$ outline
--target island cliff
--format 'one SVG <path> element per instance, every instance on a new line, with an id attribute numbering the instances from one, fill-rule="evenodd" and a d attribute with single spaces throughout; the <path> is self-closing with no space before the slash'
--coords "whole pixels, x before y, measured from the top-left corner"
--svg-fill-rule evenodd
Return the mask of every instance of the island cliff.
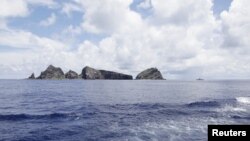
<path id="1" fill-rule="evenodd" d="M 134 78 L 130 75 L 124 74 L 111 71 L 103 70 L 97 70 L 93 68 L 87 66 L 83 68 L 81 75 L 83 79 L 103 79 L 120 80 L 131 80 Z"/>
<path id="2" fill-rule="evenodd" d="M 150 68 L 148 69 L 147 69 L 139 73 L 136 77 L 136 79 L 143 79 L 158 80 L 164 80 L 164 79 L 160 71 L 156 68 Z"/>
<path id="3" fill-rule="evenodd" d="M 40 76 L 36 79 L 65 79 L 65 77 L 64 73 L 61 68 L 57 67 L 52 66 L 54 65 L 49 65 L 47 69 L 45 71 L 41 72 Z"/>
<path id="4" fill-rule="evenodd" d="M 104 78 L 101 73 L 101 72 L 93 68 L 87 66 L 83 68 L 82 71 L 81 75 L 82 79 L 104 79 Z"/>
<path id="5" fill-rule="evenodd" d="M 68 79 L 79 79 L 80 77 L 77 73 L 71 70 L 70 70 L 65 74 L 65 78 Z"/>

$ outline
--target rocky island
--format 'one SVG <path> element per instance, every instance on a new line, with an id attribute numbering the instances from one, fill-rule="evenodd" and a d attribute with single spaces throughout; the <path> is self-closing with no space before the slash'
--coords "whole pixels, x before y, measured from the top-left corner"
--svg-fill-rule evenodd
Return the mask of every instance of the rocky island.
<path id="1" fill-rule="evenodd" d="M 129 75 L 115 72 L 111 71 L 103 70 L 97 70 L 93 68 L 86 66 L 87 67 L 83 68 L 82 73 L 81 75 L 83 79 L 105 79 L 120 80 L 118 79 L 123 80 L 131 80 L 133 79 L 132 75 Z"/>
<path id="2" fill-rule="evenodd" d="M 81 77 L 74 71 L 70 70 L 65 74 L 65 78 L 68 79 L 78 79 Z"/>
<path id="3" fill-rule="evenodd" d="M 61 68 L 57 67 L 52 66 L 54 65 L 49 65 L 47 69 L 45 71 L 41 72 L 40 76 L 36 79 L 64 79 L 65 77 L 64 73 Z"/>
<path id="4" fill-rule="evenodd" d="M 33 72 L 30 77 L 27 78 L 29 79 L 35 79 L 35 74 Z"/>
<path id="5" fill-rule="evenodd" d="M 54 67 L 53 65 L 49 65 L 45 71 L 41 72 L 40 76 L 39 76 L 36 78 L 33 72 L 30 77 L 27 78 L 30 79 L 40 79 L 53 80 L 72 79 L 77 79 L 96 80 L 100 79 L 103 80 L 133 80 L 133 76 L 131 75 L 120 73 L 112 71 L 104 70 L 100 70 L 87 66 L 83 68 L 81 74 L 79 75 L 74 71 L 73 70 L 69 70 L 68 72 L 64 74 L 63 70 L 59 67 Z M 136 79 L 147 79 L 158 80 L 162 80 L 164 79 L 162 76 L 161 72 L 156 68 L 150 68 L 143 71 L 137 75 Z"/>
<path id="6" fill-rule="evenodd" d="M 139 79 L 143 79 L 158 80 L 164 80 L 164 79 L 160 71 L 156 68 L 151 68 L 147 69 L 138 74 L 136 77 L 137 81 Z"/>

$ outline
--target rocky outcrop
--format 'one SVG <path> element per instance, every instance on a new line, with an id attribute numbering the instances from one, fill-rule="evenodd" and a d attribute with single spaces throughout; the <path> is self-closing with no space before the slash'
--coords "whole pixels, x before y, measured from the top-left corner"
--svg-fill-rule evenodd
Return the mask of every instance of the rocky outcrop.
<path id="1" fill-rule="evenodd" d="M 78 74 L 75 72 L 71 70 L 70 70 L 65 74 L 65 78 L 68 79 L 76 79 L 80 78 Z"/>
<path id="2" fill-rule="evenodd" d="M 136 79 L 144 79 L 159 80 L 163 80 L 164 78 L 162 76 L 161 72 L 156 68 L 151 68 L 147 69 L 143 71 L 136 76 Z"/>
<path id="3" fill-rule="evenodd" d="M 87 66 L 83 68 L 81 76 L 84 79 L 105 79 L 126 80 L 130 80 L 134 78 L 130 75 L 119 73 L 111 71 L 101 70 L 97 70 L 93 68 Z"/>
<path id="4" fill-rule="evenodd" d="M 35 74 L 33 72 L 30 77 L 27 78 L 29 79 L 35 79 Z"/>
<path id="5" fill-rule="evenodd" d="M 64 73 L 61 68 L 57 67 L 55 67 L 52 65 L 50 65 L 45 71 L 41 72 L 40 76 L 36 79 L 63 79 L 65 78 Z"/>
<path id="6" fill-rule="evenodd" d="M 101 73 L 100 71 L 90 67 L 87 66 L 83 68 L 81 75 L 82 79 L 104 79 L 104 78 Z"/>
<path id="7" fill-rule="evenodd" d="M 118 79 L 127 80 L 131 80 L 134 78 L 130 75 L 124 74 L 110 71 L 102 70 L 100 70 L 101 73 L 105 80 L 106 79 L 115 79 L 113 80 L 117 79 L 120 80 Z"/>

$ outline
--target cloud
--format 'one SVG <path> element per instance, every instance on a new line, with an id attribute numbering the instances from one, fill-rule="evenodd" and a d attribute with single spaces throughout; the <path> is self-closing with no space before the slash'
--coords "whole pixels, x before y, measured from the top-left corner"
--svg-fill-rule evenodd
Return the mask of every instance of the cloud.
<path id="1" fill-rule="evenodd" d="M 160 0 L 154 0 L 153 2 L 152 0 L 153 13 L 152 20 L 156 23 L 165 25 L 166 24 L 195 24 L 199 22 L 208 22 L 205 20 L 213 20 L 214 17 L 212 13 L 212 6 L 213 4 L 211 0 L 205 0 L 201 1 L 193 0 L 186 1 L 176 0 L 175 1 L 169 0 L 164 0 L 166 1 Z"/>
<path id="2" fill-rule="evenodd" d="M 52 0 L 3 0 L 1 1 L 0 10 L 0 30 L 1 28 L 5 28 L 7 27 L 6 23 L 7 24 L 9 18 L 22 17 L 27 17 L 30 13 L 29 5 L 36 6 L 46 6 L 50 8 L 53 8 L 57 6 L 57 3 Z"/>
<path id="3" fill-rule="evenodd" d="M 4 30 L 0 30 L 0 37 L 1 35 L 0 41 L 0 45 L 3 46 L 11 47 L 16 48 L 20 48 L 39 49 L 48 49 L 52 48 L 60 50 L 64 48 L 64 49 L 66 48 L 64 44 L 52 39 L 44 37 L 40 37 L 30 32 L 19 30 L 6 29 Z"/>
<path id="4" fill-rule="evenodd" d="M 2 0 L 0 6 L 0 18 L 13 17 L 14 17 L 21 16 L 19 17 L 27 16 L 29 14 L 28 7 L 27 3 L 23 0 Z"/>
<path id="5" fill-rule="evenodd" d="M 145 0 L 142 2 L 138 5 L 137 4 L 137 8 L 148 9 L 152 7 L 152 5 L 151 0 Z"/>
<path id="6" fill-rule="evenodd" d="M 54 8 L 58 7 L 58 4 L 53 0 L 25 0 L 26 2 L 32 5 L 39 5 L 48 6 L 50 8 Z"/>
<path id="7" fill-rule="evenodd" d="M 76 35 L 74 34 L 78 35 L 76 34 L 81 34 L 82 30 L 80 27 L 74 27 L 73 25 L 69 25 L 63 32 L 64 34 L 71 35 Z"/>
<path id="8" fill-rule="evenodd" d="M 44 5 L 50 7 L 54 7 L 58 4 L 52 0 L 3 0 L 1 1 L 0 10 L 0 18 L 17 17 L 22 17 L 27 16 L 30 12 L 28 6 L 31 5 Z"/>
<path id="9" fill-rule="evenodd" d="M 221 13 L 221 17 L 223 26 L 224 37 L 225 37 L 224 43 L 224 47 L 240 47 L 249 49 L 250 43 L 249 37 L 250 35 L 250 13 L 250 9 L 245 6 L 250 4 L 250 2 L 246 0 L 234 0 L 232 3 L 231 8 L 230 6 L 229 11 L 225 11 Z"/>
<path id="10" fill-rule="evenodd" d="M 67 16 L 70 16 L 72 12 L 77 11 L 83 12 L 83 9 L 78 5 L 74 3 L 63 3 L 63 5 L 62 12 L 67 14 Z"/>
<path id="11" fill-rule="evenodd" d="M 43 26 L 50 26 L 54 24 L 55 24 L 57 18 L 55 14 L 53 12 L 48 18 L 40 22 L 40 25 Z"/>
<path id="12" fill-rule="evenodd" d="M 84 10 L 84 14 L 82 26 L 83 30 L 90 33 L 99 34 L 110 34 L 119 30 L 127 30 L 124 28 L 126 28 L 135 22 L 139 22 L 137 21 L 140 20 L 140 16 L 136 13 L 133 11 L 131 11 L 129 6 L 132 2 L 132 0 L 125 0 L 127 1 L 121 0 L 108 0 L 104 1 L 94 0 L 78 0 L 77 2 L 81 5 Z"/>

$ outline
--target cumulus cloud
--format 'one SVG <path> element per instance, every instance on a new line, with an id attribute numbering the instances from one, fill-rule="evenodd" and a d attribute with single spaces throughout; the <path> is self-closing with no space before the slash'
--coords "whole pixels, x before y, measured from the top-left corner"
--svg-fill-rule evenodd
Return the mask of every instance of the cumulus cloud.
<path id="1" fill-rule="evenodd" d="M 129 6 L 132 2 L 132 0 L 125 0 L 127 1 L 121 0 L 108 0 L 104 1 L 94 0 L 78 0 L 77 2 L 81 5 L 84 10 L 84 16 L 83 18 L 84 20 L 82 24 L 83 30 L 90 33 L 101 34 L 111 34 L 118 31 L 123 30 L 127 30 L 128 27 L 136 22 L 137 22 L 140 17 L 138 14 L 133 11 L 131 11 Z"/>
<path id="2" fill-rule="evenodd" d="M 23 0 L 2 0 L 0 6 L 0 18 L 13 17 L 20 16 L 24 16 L 28 15 L 29 11 L 28 10 L 27 3 Z"/>
<path id="3" fill-rule="evenodd" d="M 247 0 L 234 0 L 229 10 L 230 11 L 225 11 L 221 13 L 221 17 L 223 24 L 223 28 L 225 35 L 225 39 L 224 43 L 225 47 L 244 47 L 249 48 L 250 43 L 249 38 L 250 34 L 249 30 L 250 32 L 250 10 L 246 5 L 250 4 L 250 2 Z"/>
<path id="4" fill-rule="evenodd" d="M 43 5 L 51 7 L 53 7 L 57 5 L 55 1 L 54 3 L 54 0 L 3 0 L 1 1 L 0 10 L 0 18 L 17 17 L 23 17 L 28 15 L 30 11 L 29 10 L 28 5 Z"/>
<path id="5" fill-rule="evenodd" d="M 61 43 L 51 39 L 50 38 L 40 37 L 30 32 L 19 30 L 15 30 L 8 29 L 4 30 L 1 30 L 0 33 L 1 38 L 0 39 L 0 45 L 5 46 L 7 46 L 15 48 L 28 48 L 33 49 L 40 48 L 38 49 L 45 48 L 47 49 L 50 48 L 58 49 L 66 47 L 65 46 L 65 45 Z"/>

